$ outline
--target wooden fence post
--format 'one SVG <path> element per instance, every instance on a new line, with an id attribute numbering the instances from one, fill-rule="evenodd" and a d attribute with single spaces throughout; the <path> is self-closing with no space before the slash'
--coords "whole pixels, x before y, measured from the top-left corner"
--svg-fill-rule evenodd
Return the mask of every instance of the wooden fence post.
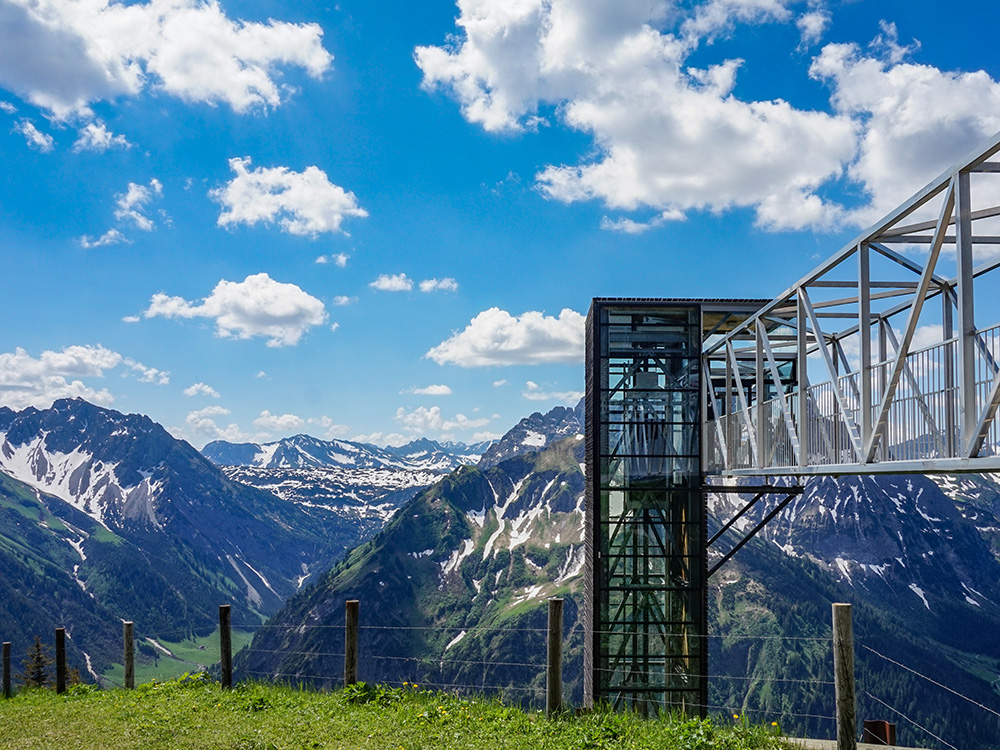
<path id="1" fill-rule="evenodd" d="M 134 623 L 126 620 L 123 624 L 123 642 L 124 676 L 124 687 L 127 689 L 134 689 L 135 685 L 134 662 L 134 642 L 133 631 Z"/>
<path id="2" fill-rule="evenodd" d="M 230 605 L 219 605 L 220 648 L 221 684 L 224 689 L 232 688 L 232 651 L 231 628 L 231 616 Z"/>
<path id="3" fill-rule="evenodd" d="M 856 712 L 854 670 L 854 655 L 851 604 L 833 603 L 832 608 L 835 689 L 837 717 L 837 750 L 856 750 Z"/>
<path id="4" fill-rule="evenodd" d="M 547 662 L 546 687 L 546 714 L 549 718 L 562 711 L 562 654 L 563 606 L 564 600 L 560 598 L 549 598 L 548 603 Z"/>
<path id="5" fill-rule="evenodd" d="M 2 685 L 3 697 L 8 700 L 12 695 L 11 684 L 11 642 L 3 642 L 2 647 Z"/>
<path id="6" fill-rule="evenodd" d="M 55 628 L 56 675 L 56 690 L 57 694 L 65 693 L 66 688 L 66 678 L 67 674 L 66 663 L 65 632 L 65 628 Z"/>
<path id="7" fill-rule="evenodd" d="M 345 604 L 345 650 L 344 673 L 344 686 L 356 684 L 358 675 L 358 639 L 359 617 L 359 600 L 348 600 Z"/>

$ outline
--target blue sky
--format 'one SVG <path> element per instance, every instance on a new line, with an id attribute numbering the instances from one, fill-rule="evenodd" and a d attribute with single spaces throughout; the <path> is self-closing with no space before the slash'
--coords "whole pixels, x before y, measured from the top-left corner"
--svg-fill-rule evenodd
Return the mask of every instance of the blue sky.
<path id="1" fill-rule="evenodd" d="M 401 3 L 0 0 L 0 316 L 0 402 L 17 409 L 75 395 L 124 411 L 145 413 L 197 446 L 213 439 L 266 440 L 296 433 L 396 444 L 420 435 L 469 441 L 498 435 L 531 411 L 575 403 L 583 387 L 583 317 L 593 296 L 773 297 L 1000 127 L 1000 60 L 982 32 L 998 26 L 1000 10 L 994 3 L 581 0 L 483 0 Z"/>

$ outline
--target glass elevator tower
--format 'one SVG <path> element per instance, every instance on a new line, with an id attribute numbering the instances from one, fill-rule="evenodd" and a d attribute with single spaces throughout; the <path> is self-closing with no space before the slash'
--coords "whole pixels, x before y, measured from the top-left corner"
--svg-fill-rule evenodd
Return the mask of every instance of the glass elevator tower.
<path id="1" fill-rule="evenodd" d="M 674 711 L 703 716 L 707 702 L 706 517 L 701 448 L 702 413 L 701 350 L 704 337 L 744 317 L 761 303 L 719 300 L 635 300 L 594 298 L 587 320 L 587 411 L 585 540 L 587 544 L 585 678 L 585 704 L 604 703 L 645 713 Z"/>

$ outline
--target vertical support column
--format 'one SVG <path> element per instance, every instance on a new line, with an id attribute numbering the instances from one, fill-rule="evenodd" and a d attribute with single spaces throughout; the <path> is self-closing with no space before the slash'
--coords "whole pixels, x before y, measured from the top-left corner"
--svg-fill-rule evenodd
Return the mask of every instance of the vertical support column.
<path id="1" fill-rule="evenodd" d="M 347 600 L 345 604 L 345 650 L 344 673 L 344 687 L 355 684 L 358 680 L 358 639 L 359 617 L 359 600 Z"/>
<path id="2" fill-rule="evenodd" d="M 2 647 L 2 692 L 4 700 L 12 697 L 11 680 L 11 642 L 3 642 Z"/>
<path id="3" fill-rule="evenodd" d="M 756 388 L 756 407 L 753 412 L 756 430 L 756 441 L 757 449 L 755 466 L 759 469 L 765 466 L 767 453 L 766 446 L 767 433 L 764 406 L 767 390 L 765 382 L 765 374 L 764 357 L 762 337 L 767 335 L 763 320 L 759 319 L 755 322 L 756 342 L 755 382 Z M 780 388 L 780 384 L 775 385 Z"/>
<path id="4" fill-rule="evenodd" d="M 66 688 L 66 679 L 67 675 L 65 637 L 65 628 L 55 628 L 55 635 L 56 678 L 56 692 L 60 694 L 65 692 Z"/>
<path id="5" fill-rule="evenodd" d="M 549 598 L 548 603 L 547 660 L 546 689 L 546 715 L 550 718 L 562 711 L 562 652 L 563 606 L 564 600 L 560 598 Z"/>
<path id="6" fill-rule="evenodd" d="M 963 458 L 967 452 L 976 430 L 978 419 L 975 388 L 975 341 L 976 329 L 974 317 L 973 270 L 970 175 L 966 172 L 959 172 L 956 187 L 956 242 L 958 317 L 958 368 L 960 443 Z"/>
<path id="7" fill-rule="evenodd" d="M 733 373 L 731 359 L 726 355 L 725 360 L 726 367 L 725 374 L 725 390 L 722 408 L 725 415 L 725 427 L 727 458 L 727 466 L 732 467 L 738 464 L 735 449 L 737 442 L 735 432 L 733 428 L 734 422 L 730 417 L 733 410 L 733 394 L 734 390 L 733 381 Z"/>
<path id="8" fill-rule="evenodd" d="M 833 646 L 837 724 L 837 750 L 856 750 L 856 713 L 854 671 L 854 656 L 851 605 L 842 603 L 832 603 L 832 614 Z"/>
<path id="9" fill-rule="evenodd" d="M 806 324 L 807 317 L 804 300 L 798 295 L 796 312 L 797 332 L 797 361 L 796 366 L 798 378 L 797 407 L 797 428 L 800 450 L 798 466 L 805 467 L 809 462 L 808 396 L 808 377 L 807 373 L 808 363 L 807 353 L 808 347 L 808 338 Z M 780 384 L 775 385 L 780 388 Z"/>
<path id="10" fill-rule="evenodd" d="M 867 446 L 872 433 L 872 425 L 871 334 L 870 257 L 869 246 L 865 243 L 861 243 L 858 248 L 859 344 L 860 359 L 859 378 L 860 403 L 859 405 L 860 417 L 859 421 L 861 444 Z M 866 456 L 859 456 L 862 462 L 866 461 Z"/>
<path id="11" fill-rule="evenodd" d="M 124 687 L 127 689 L 134 689 L 135 685 L 134 664 L 134 642 L 133 631 L 134 623 L 126 620 L 123 624 L 123 653 L 124 675 Z"/>
<path id="12" fill-rule="evenodd" d="M 945 444 L 947 457 L 957 457 L 957 452 L 955 443 L 956 431 L 956 421 L 954 392 L 955 386 L 954 343 L 948 343 L 944 348 L 943 372 L 945 393 L 944 407 L 945 411 Z M 954 298 L 953 291 L 950 287 L 943 290 L 942 296 L 942 318 L 943 340 L 950 342 L 954 335 Z"/>
<path id="13" fill-rule="evenodd" d="M 884 317 L 879 316 L 878 321 L 878 362 L 882 364 L 886 362 L 888 358 L 888 340 L 886 327 L 890 324 Z M 885 366 L 879 367 L 879 377 L 877 380 L 878 402 L 881 402 L 886 386 L 886 375 Z"/>
<path id="14" fill-rule="evenodd" d="M 231 629 L 231 605 L 219 605 L 220 642 L 220 652 L 221 684 L 224 689 L 232 688 L 232 652 Z"/>

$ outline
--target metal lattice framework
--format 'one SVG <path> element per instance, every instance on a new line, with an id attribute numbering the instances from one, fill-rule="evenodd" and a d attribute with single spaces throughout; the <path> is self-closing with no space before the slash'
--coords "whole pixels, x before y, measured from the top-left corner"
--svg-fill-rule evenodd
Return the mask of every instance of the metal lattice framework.
<path id="1" fill-rule="evenodd" d="M 1000 162 L 989 160 L 1000 151 L 1000 136 L 937 178 L 823 264 L 728 333 L 708 338 L 702 352 L 704 470 L 709 474 L 736 475 L 1000 471 L 1000 428 L 995 419 L 1000 399 L 1000 325 L 977 327 L 976 318 L 998 319 L 999 289 L 990 283 L 1000 263 Z"/>

